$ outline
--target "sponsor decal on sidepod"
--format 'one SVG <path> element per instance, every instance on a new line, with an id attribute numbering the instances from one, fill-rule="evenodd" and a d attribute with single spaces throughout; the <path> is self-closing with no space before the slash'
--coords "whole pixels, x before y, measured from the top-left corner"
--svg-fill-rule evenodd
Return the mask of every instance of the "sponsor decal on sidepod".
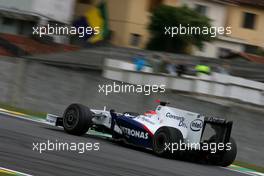
<path id="1" fill-rule="evenodd" d="M 182 127 L 187 128 L 187 126 L 184 122 L 185 118 L 184 120 L 184 117 L 171 114 L 169 111 L 167 114 L 166 112 L 166 117 L 171 118 L 177 120 L 179 120 L 179 122 L 178 126 Z"/>
<path id="2" fill-rule="evenodd" d="M 197 120 L 193 120 L 190 124 L 190 127 L 192 131 L 200 131 L 200 130 L 203 126 L 203 121 L 199 119 L 195 119 Z"/>
<path id="3" fill-rule="evenodd" d="M 131 129 L 124 127 L 120 127 L 124 133 L 130 136 L 143 139 L 148 139 L 148 133 L 145 133 L 145 132 L 132 129 Z"/>

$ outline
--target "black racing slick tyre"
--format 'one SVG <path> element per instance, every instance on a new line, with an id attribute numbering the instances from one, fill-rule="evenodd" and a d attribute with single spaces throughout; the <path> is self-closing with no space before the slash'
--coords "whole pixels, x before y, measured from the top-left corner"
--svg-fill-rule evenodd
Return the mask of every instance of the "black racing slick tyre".
<path id="1" fill-rule="evenodd" d="M 92 125 L 92 116 L 93 114 L 88 107 L 85 106 L 80 104 L 70 104 L 72 105 L 68 106 L 64 112 L 63 117 L 63 126 L 65 131 L 70 134 L 79 136 L 85 134 Z"/>
<path id="2" fill-rule="evenodd" d="M 224 167 L 226 167 L 232 164 L 234 161 L 236 157 L 237 153 L 237 146 L 235 141 L 231 136 L 230 141 L 230 150 L 227 150 L 221 157 L 221 161 L 217 164 Z"/>
<path id="3" fill-rule="evenodd" d="M 209 156 L 208 162 L 211 164 L 220 166 L 225 167 L 226 167 L 232 164 L 234 161 L 236 157 L 237 153 L 237 146 L 235 141 L 231 136 L 228 144 L 229 144 L 228 148 L 227 148 L 223 151 L 217 151 L 219 152 L 212 154 L 212 152 Z M 215 143 L 217 144 L 216 140 L 216 136 L 214 135 L 209 139 L 210 143 Z"/>
<path id="4" fill-rule="evenodd" d="M 179 148 L 180 141 L 183 141 L 183 136 L 181 132 L 177 129 L 169 127 L 162 127 L 155 132 L 153 140 L 153 152 L 159 156 L 166 157 L 172 156 L 176 156 L 176 153 L 180 151 L 172 151 L 172 145 L 176 146 L 174 145 L 176 144 Z"/>

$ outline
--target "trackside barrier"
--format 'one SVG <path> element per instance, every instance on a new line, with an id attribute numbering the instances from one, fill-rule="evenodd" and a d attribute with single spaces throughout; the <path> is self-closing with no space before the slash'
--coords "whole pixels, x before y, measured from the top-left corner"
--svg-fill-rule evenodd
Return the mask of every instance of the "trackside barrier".
<path id="1" fill-rule="evenodd" d="M 103 72 L 103 76 L 106 78 L 118 81 L 126 82 L 126 83 L 143 85 L 162 84 L 166 85 L 166 89 L 189 92 L 190 93 L 197 93 L 215 96 L 224 98 L 228 98 L 240 100 L 248 103 L 252 103 L 258 105 L 264 105 L 264 83 L 259 82 L 233 76 L 214 73 L 212 75 L 190 76 L 177 77 L 163 74 L 157 74 L 149 72 L 136 72 L 124 66 L 129 62 L 118 61 L 119 65 L 112 63 L 116 62 L 112 59 L 106 59 Z M 121 68 L 120 65 L 124 65 Z"/>
<path id="2" fill-rule="evenodd" d="M 109 59 L 105 59 L 104 61 L 104 65 L 106 65 L 110 67 L 116 68 L 120 68 L 124 70 L 136 71 L 136 68 L 134 64 L 129 62 L 119 61 L 121 60 Z M 152 73 L 153 71 L 151 67 L 147 66 L 143 68 L 142 72 L 147 72 Z"/>

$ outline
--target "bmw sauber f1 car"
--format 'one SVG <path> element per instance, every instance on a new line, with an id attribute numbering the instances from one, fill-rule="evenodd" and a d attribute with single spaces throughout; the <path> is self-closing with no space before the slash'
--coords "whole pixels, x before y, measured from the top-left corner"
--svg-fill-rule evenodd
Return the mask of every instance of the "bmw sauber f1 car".
<path id="1" fill-rule="evenodd" d="M 156 155 L 167 157 L 172 157 L 180 159 L 192 159 L 192 161 L 201 161 L 204 163 L 225 166 L 230 165 L 235 159 L 237 151 L 234 139 L 230 137 L 232 128 L 232 121 L 227 121 L 220 118 L 210 117 L 206 117 L 199 114 L 168 106 L 168 102 L 159 102 L 159 104 L 155 110 L 140 114 L 131 112 L 117 113 L 113 109 L 109 111 L 92 109 L 80 104 L 72 104 L 66 108 L 63 117 L 53 116 L 47 116 L 47 122 L 57 126 L 62 126 L 67 133 L 74 135 L 82 135 L 91 129 L 102 132 L 103 131 L 111 134 L 113 139 L 123 141 L 129 144 L 153 150 Z M 212 135 L 205 134 L 211 129 Z M 213 145 L 213 150 L 211 149 Z"/>

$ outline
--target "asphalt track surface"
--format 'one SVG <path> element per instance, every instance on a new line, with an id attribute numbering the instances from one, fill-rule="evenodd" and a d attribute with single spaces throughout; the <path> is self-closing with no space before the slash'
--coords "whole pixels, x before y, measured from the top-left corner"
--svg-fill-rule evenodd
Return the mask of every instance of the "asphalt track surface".
<path id="1" fill-rule="evenodd" d="M 118 144 L 105 139 L 97 138 L 87 135 L 80 137 L 74 136 L 64 133 L 63 129 L 39 123 L 16 118 L 4 115 L 0 115 L 0 167 L 4 167 L 10 169 L 34 175 L 41 175 L 45 176 L 58 175 L 70 176 L 81 175 L 104 176 L 108 175 L 127 176 L 137 175 L 138 176 L 241 176 L 246 174 L 228 170 L 224 168 L 213 166 L 203 165 L 187 162 L 161 158 L 156 156 L 150 152 L 135 149 L 122 146 Z M 75 150 L 74 152 L 60 151 L 48 151 L 41 154 L 35 150 L 33 152 L 33 142 L 46 142 L 47 140 L 54 141 L 95 143 L 100 142 L 100 151 L 88 151 L 83 154 L 78 154 Z"/>

